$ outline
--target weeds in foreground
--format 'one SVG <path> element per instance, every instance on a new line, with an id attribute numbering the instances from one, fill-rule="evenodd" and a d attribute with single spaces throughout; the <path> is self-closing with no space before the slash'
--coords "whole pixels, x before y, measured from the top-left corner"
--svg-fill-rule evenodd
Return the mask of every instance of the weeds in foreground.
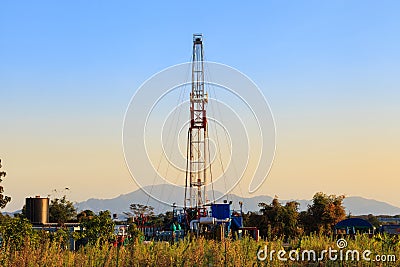
<path id="1" fill-rule="evenodd" d="M 5 246 L 1 248 L 0 261 L 0 266 L 27 266 L 31 267 L 38 266 L 117 266 L 400 266 L 400 242 L 398 237 L 394 236 L 378 235 L 371 237 L 360 235 L 347 239 L 347 246 L 343 249 L 357 250 L 361 253 L 366 250 L 371 250 L 371 260 L 376 255 L 395 255 L 397 261 L 383 262 L 356 260 L 331 261 L 326 257 L 319 261 L 294 261 L 289 259 L 285 261 L 279 260 L 277 256 L 278 251 L 283 249 L 287 252 L 285 256 L 287 259 L 290 250 L 298 251 L 301 255 L 302 250 L 314 250 L 318 253 L 329 248 L 338 249 L 334 237 L 311 235 L 292 240 L 288 243 L 284 243 L 280 240 L 266 241 L 257 242 L 251 239 L 233 240 L 227 239 L 223 241 L 207 240 L 203 238 L 187 239 L 173 244 L 165 242 L 136 243 L 121 247 L 114 247 L 110 245 L 103 245 L 97 244 L 84 247 L 75 252 L 67 250 L 56 242 L 46 242 L 34 245 L 26 240 L 25 245 L 18 250 Z M 263 262 L 257 258 L 257 251 L 267 249 L 268 256 Z M 269 253 L 275 251 L 271 259 Z"/>

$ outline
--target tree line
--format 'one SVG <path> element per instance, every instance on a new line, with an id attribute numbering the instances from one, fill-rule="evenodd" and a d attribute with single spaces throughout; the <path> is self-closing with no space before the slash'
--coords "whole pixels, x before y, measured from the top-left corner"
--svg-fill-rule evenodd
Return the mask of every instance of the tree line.
<path id="1" fill-rule="evenodd" d="M 287 239 L 313 233 L 331 235 L 335 224 L 344 219 L 346 216 L 343 204 L 344 196 L 328 195 L 318 191 L 313 197 L 312 202 L 305 211 L 299 211 L 299 202 L 291 201 L 282 204 L 276 196 L 271 203 L 259 202 L 259 211 L 253 211 L 242 214 L 245 226 L 259 228 L 261 238 L 274 239 L 282 238 Z M 89 243 L 104 243 L 113 238 L 115 222 L 112 218 L 110 211 L 102 211 L 97 214 L 90 210 L 77 212 L 72 202 L 64 197 L 52 199 L 49 205 L 49 220 L 62 226 L 67 222 L 78 222 L 85 230 L 74 234 L 74 239 L 85 239 Z M 128 217 L 129 233 L 135 237 L 141 236 L 137 226 L 150 225 L 168 230 L 173 222 L 173 211 L 168 211 L 155 216 L 153 207 L 134 203 L 129 206 L 130 212 L 125 213 Z M 32 230 L 32 226 L 26 218 L 26 210 L 23 206 L 21 214 L 16 214 L 14 219 L 0 214 L 0 232 L 4 239 L 13 238 L 17 247 L 22 241 L 22 237 L 31 236 L 33 241 L 35 234 Z M 3 195 L 4 189 L 0 185 L 0 208 L 4 208 L 12 199 Z M 65 228 L 61 227 L 57 234 L 52 236 L 53 239 L 63 239 L 66 243 L 68 234 Z M 371 215 L 367 219 L 376 224 L 376 218 Z M 0 179 L 6 176 L 6 172 L 0 172 Z"/>
<path id="2" fill-rule="evenodd" d="M 276 239 L 286 239 L 314 233 L 332 235 L 334 225 L 346 217 L 343 201 L 344 196 L 327 195 L 320 192 L 314 195 L 312 202 L 305 211 L 299 211 L 299 203 L 295 201 L 290 201 L 284 204 L 280 203 L 276 196 L 271 203 L 259 203 L 259 211 L 242 214 L 245 226 L 255 227 L 259 229 L 261 237 L 269 240 Z M 69 234 L 63 226 L 66 222 L 79 222 L 83 230 L 73 234 L 74 240 L 83 239 L 88 243 L 106 243 L 114 238 L 114 227 L 116 223 L 112 218 L 110 211 L 102 211 L 97 214 L 89 209 L 77 213 L 73 203 L 65 197 L 52 199 L 49 206 L 49 214 L 50 222 L 56 222 L 61 226 L 60 230 L 50 238 L 64 242 L 68 242 Z M 128 219 L 127 223 L 129 226 L 128 233 L 138 238 L 141 234 L 137 227 L 148 225 L 159 227 L 165 230 L 169 230 L 174 218 L 172 211 L 155 215 L 151 206 L 136 204 L 131 204 L 127 213 Z M 14 218 L 1 215 L 0 220 L 0 231 L 4 239 L 12 238 L 16 246 L 20 246 L 26 236 L 31 237 L 33 241 L 35 234 L 26 216 L 24 207 L 21 214 L 17 214 Z M 16 235 L 20 237 L 15 239 Z"/>
<path id="3" fill-rule="evenodd" d="M 308 205 L 307 210 L 299 212 L 299 203 L 295 201 L 290 201 L 285 204 L 280 203 L 276 196 L 270 204 L 264 203 L 259 203 L 260 208 L 259 212 L 249 212 L 243 215 L 245 226 L 254 226 L 258 228 L 261 236 L 268 239 L 279 238 L 290 238 L 302 235 L 307 235 L 311 233 L 324 234 L 329 235 L 333 233 L 334 225 L 346 217 L 345 209 L 343 205 L 344 196 L 328 195 L 318 191 L 313 197 L 312 204 Z"/>

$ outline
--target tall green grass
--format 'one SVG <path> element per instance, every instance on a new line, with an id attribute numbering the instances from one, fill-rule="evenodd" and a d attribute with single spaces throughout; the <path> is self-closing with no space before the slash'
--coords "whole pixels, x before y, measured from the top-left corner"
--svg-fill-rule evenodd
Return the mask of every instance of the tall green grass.
<path id="1" fill-rule="evenodd" d="M 280 240 L 264 241 L 257 242 L 251 239 L 233 240 L 227 239 L 223 241 L 208 240 L 201 238 L 186 239 L 173 244 L 166 242 L 135 243 L 124 247 L 114 247 L 110 245 L 98 245 L 87 246 L 75 252 L 67 250 L 57 242 L 48 241 L 35 244 L 26 240 L 25 245 L 18 250 L 5 246 L 1 248 L 0 261 L 0 266 L 33 266 L 56 266 L 168 266 L 400 266 L 400 245 L 399 238 L 394 236 L 378 235 L 371 237 L 360 235 L 346 239 L 348 244 L 346 249 L 356 249 L 361 252 L 367 249 L 372 251 L 371 258 L 376 254 L 395 255 L 398 261 L 385 263 L 380 262 L 350 261 L 330 261 L 326 259 L 320 262 L 280 261 L 275 256 L 273 260 L 258 261 L 257 255 L 258 250 L 263 249 L 267 246 L 268 251 L 284 249 L 288 251 L 291 249 L 300 251 L 305 249 L 319 251 L 330 248 L 337 249 L 336 240 L 332 237 L 309 235 L 284 243 Z"/>

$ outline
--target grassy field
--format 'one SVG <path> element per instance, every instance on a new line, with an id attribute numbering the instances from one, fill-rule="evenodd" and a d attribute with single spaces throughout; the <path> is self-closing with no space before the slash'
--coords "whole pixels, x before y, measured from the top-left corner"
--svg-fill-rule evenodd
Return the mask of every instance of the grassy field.
<path id="1" fill-rule="evenodd" d="M 343 260 L 329 261 L 327 255 L 322 261 L 301 261 L 301 254 L 303 250 L 315 250 L 318 258 L 322 250 L 338 249 L 335 239 L 323 236 L 306 236 L 300 239 L 296 239 L 284 244 L 280 240 L 256 242 L 250 239 L 217 241 L 200 238 L 190 240 L 188 239 L 172 244 L 165 242 L 138 243 L 118 248 L 110 245 L 100 246 L 88 246 L 76 252 L 63 249 L 56 243 L 47 242 L 31 246 L 28 241 L 20 250 L 14 251 L 6 246 L 2 248 L 0 259 L 0 266 L 138 266 L 400 266 L 400 245 L 399 238 L 387 236 L 375 236 L 371 238 L 363 235 L 359 235 L 347 239 L 347 245 L 342 251 L 357 249 L 361 253 L 366 250 L 373 252 L 369 257 L 371 261 L 360 260 L 360 261 Z M 300 261 L 289 260 L 285 261 L 278 260 L 277 252 L 273 254 L 272 261 L 269 257 L 271 250 L 279 251 L 284 248 L 287 252 L 284 257 L 288 258 L 289 250 L 299 251 Z M 395 255 L 396 262 L 377 262 L 372 261 L 378 255 Z M 257 253 L 260 249 L 264 250 L 267 247 L 268 257 L 263 261 L 257 260 Z"/>

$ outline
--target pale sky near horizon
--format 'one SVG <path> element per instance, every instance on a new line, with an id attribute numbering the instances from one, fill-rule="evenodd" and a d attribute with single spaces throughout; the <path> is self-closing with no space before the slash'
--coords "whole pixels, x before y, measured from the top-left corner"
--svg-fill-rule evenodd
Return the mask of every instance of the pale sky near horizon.
<path id="1" fill-rule="evenodd" d="M 176 3 L 169 1 L 113 1 L 0 1 L 0 158 L 7 175 L 2 184 L 13 200 L 4 211 L 13 211 L 21 208 L 27 196 L 55 194 L 54 189 L 60 193 L 67 186 L 70 190 L 66 193 L 72 201 L 82 201 L 91 198 L 111 198 L 137 189 L 125 165 L 122 149 L 122 124 L 125 111 L 133 94 L 144 81 L 157 72 L 167 67 L 191 60 L 192 33 L 203 32 L 206 59 L 232 66 L 246 74 L 258 85 L 268 101 L 275 119 L 277 137 L 275 162 L 267 179 L 254 195 L 276 195 L 283 199 L 310 199 L 315 192 L 361 196 L 387 202 L 400 207 L 399 188 L 400 114 L 400 3 L 395 1 L 259 1 L 253 3 L 213 1 Z M 233 191 L 238 194 L 248 187 L 244 180 L 241 189 Z"/>

